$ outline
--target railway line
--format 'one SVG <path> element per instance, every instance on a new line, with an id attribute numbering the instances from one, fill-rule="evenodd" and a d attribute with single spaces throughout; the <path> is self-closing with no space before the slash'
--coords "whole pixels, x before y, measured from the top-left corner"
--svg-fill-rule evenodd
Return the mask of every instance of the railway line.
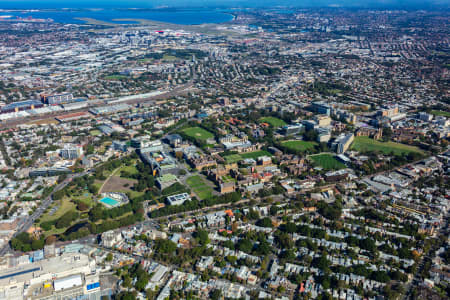
<path id="1" fill-rule="evenodd" d="M 130 104 L 130 105 L 166 99 L 185 94 L 193 90 L 193 83 L 187 83 L 171 90 L 162 91 L 151 96 L 145 96 L 141 98 L 137 97 L 130 99 L 125 98 L 125 100 L 117 99 L 106 99 L 92 100 L 88 101 L 86 106 L 78 109 L 62 110 L 51 112 L 44 114 L 35 115 L 13 118 L 14 119 L 2 120 L 0 123 L 0 130 L 3 130 L 17 127 L 17 126 L 54 118 L 70 113 L 87 112 L 94 107 L 105 106 L 110 106 L 120 104 Z"/>

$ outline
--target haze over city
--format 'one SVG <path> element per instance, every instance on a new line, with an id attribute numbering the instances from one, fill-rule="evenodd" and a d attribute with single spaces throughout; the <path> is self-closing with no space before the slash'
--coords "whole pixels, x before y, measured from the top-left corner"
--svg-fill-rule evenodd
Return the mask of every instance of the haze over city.
<path id="1" fill-rule="evenodd" d="M 449 2 L 445 0 L 368 0 L 364 1 L 346 0 L 294 0 L 263 0 L 259 1 L 245 0 L 195 0 L 191 1 L 179 0 L 157 0 L 151 1 L 143 0 L 121 1 L 123 0 L 107 1 L 103 0 L 93 1 L 82 0 L 78 1 L 36 0 L 4 0 L 0 5 L 3 8 L 23 8 L 27 7 L 42 8 L 65 8 L 90 7 L 94 8 L 99 7 L 136 7 L 151 8 L 164 6 L 175 7 L 185 7 L 187 8 L 195 6 L 218 7 L 274 7 L 278 6 L 299 7 L 348 7 L 371 8 L 383 8 L 400 7 L 412 9 L 419 9 L 437 7 L 449 7 Z"/>

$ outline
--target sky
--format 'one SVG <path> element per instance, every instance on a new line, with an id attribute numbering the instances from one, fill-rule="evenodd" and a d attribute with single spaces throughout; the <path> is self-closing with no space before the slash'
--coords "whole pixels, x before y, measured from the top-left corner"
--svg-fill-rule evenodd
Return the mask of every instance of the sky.
<path id="1" fill-rule="evenodd" d="M 150 8 L 162 6 L 179 7 L 239 7 L 261 7 L 284 6 L 307 7 L 322 7 L 329 6 L 352 7 L 377 8 L 404 8 L 415 9 L 432 8 L 438 6 L 444 6 L 449 7 L 450 0 L 0 0 L 0 8 L 76 8 L 81 7 L 96 8 L 119 7 L 131 7 Z"/>

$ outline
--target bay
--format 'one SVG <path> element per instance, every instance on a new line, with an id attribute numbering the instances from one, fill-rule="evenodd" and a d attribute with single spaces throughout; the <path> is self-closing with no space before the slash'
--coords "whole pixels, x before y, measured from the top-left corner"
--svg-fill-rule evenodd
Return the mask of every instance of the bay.
<path id="1" fill-rule="evenodd" d="M 118 21 L 115 19 L 141 19 L 185 25 L 192 25 L 210 23 L 224 23 L 232 20 L 233 16 L 227 12 L 214 9 L 123 9 L 117 8 L 105 9 L 42 9 L 6 10 L 0 11 L 0 16 L 11 16 L 11 18 L 5 18 L 5 20 L 9 20 L 18 18 L 51 19 L 55 22 L 69 24 L 81 24 L 86 23 L 78 18 L 88 18 L 108 22 L 122 24 L 132 24 L 132 21 Z"/>

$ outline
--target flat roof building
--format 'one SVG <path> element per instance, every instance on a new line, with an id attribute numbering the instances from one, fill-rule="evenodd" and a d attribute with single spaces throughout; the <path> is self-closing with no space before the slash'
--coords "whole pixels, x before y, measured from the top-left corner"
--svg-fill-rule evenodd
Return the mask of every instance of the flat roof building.
<path id="1" fill-rule="evenodd" d="M 43 106 L 43 105 L 40 101 L 36 100 L 26 100 L 24 101 L 14 102 L 6 105 L 1 108 L 1 112 L 3 113 L 12 112 L 16 112 L 24 110 L 33 109 L 38 108 Z"/>
<path id="2" fill-rule="evenodd" d="M 65 253 L 63 255 L 37 261 L 33 263 L 23 264 L 8 268 L 0 271 L 0 294 L 2 299 L 73 299 L 88 295 L 88 299 L 100 299 L 100 286 L 99 277 L 95 270 L 95 261 L 91 259 L 86 255 L 78 253 Z M 93 284 L 97 287 L 89 290 L 86 284 Z"/>
<path id="3" fill-rule="evenodd" d="M 169 205 L 181 205 L 186 201 L 190 201 L 191 199 L 191 197 L 186 193 L 181 193 L 183 194 L 178 194 L 166 197 L 168 198 L 166 199 Z"/>

